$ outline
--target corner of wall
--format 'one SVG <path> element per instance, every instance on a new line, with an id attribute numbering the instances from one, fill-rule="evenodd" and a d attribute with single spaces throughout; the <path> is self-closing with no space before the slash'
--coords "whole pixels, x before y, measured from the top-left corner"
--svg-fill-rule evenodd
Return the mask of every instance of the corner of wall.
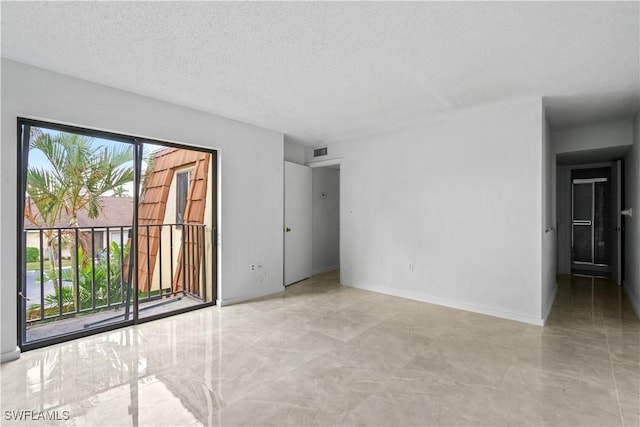
<path id="1" fill-rule="evenodd" d="M 543 99 L 542 107 L 541 128 L 541 178 L 540 182 L 541 188 L 540 192 L 541 206 L 540 229 L 541 234 L 540 259 L 540 315 L 544 324 L 553 304 L 557 290 L 556 276 L 557 272 L 557 235 L 555 215 L 556 197 L 555 183 L 556 179 L 556 169 L 555 154 L 551 141 L 550 126 L 546 116 L 546 110 Z"/>
<path id="2" fill-rule="evenodd" d="M 626 184 L 625 195 L 625 205 L 623 209 L 633 208 L 634 213 L 634 217 L 626 217 L 625 222 L 625 274 L 623 288 L 635 310 L 639 318 L 640 316 L 640 266 L 638 262 L 640 255 L 640 171 L 640 110 L 638 110 L 632 123 L 633 131 L 633 144 L 631 149 L 625 158 L 625 180 Z"/>
<path id="3" fill-rule="evenodd" d="M 0 363 L 3 363 L 19 359 L 20 357 L 21 352 L 20 348 L 16 346 L 14 350 L 7 352 L 2 353 L 0 356 Z"/>
<path id="4" fill-rule="evenodd" d="M 285 135 L 283 138 L 283 155 L 284 161 L 287 161 L 303 165 L 305 164 L 305 147 L 301 145 L 290 142 L 289 138 Z"/>
<path id="5" fill-rule="evenodd" d="M 636 314 L 640 319 L 640 301 L 631 291 L 630 293 L 630 288 L 627 286 L 623 286 L 623 289 L 636 313 Z"/>
<path id="6" fill-rule="evenodd" d="M 285 285 L 277 285 L 255 292 L 241 296 L 224 299 L 217 299 L 215 304 L 219 307 L 223 307 L 232 305 L 268 296 L 277 294 L 285 290 Z"/>
<path id="7" fill-rule="evenodd" d="M 544 326 L 546 323 L 554 303 L 557 293 L 558 287 L 557 280 L 554 280 L 551 292 L 549 292 L 547 296 L 546 301 L 543 301 L 544 305 L 543 304 L 542 319 L 542 325 Z"/>

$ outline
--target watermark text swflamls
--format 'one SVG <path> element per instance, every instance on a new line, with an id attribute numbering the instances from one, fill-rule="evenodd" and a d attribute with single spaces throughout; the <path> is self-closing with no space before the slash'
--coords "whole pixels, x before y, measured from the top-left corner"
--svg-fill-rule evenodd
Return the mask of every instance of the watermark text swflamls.
<path id="1" fill-rule="evenodd" d="M 7 421 L 66 421 L 70 419 L 70 411 L 66 410 L 45 410 L 41 411 L 35 410 L 4 410 L 4 420 Z"/>

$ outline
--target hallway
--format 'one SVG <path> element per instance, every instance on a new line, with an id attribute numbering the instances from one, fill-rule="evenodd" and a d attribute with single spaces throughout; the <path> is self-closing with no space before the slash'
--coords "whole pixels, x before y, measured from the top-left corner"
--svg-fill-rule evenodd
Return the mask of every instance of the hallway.
<path id="1" fill-rule="evenodd" d="M 235 306 L 208 308 L 25 353 L 19 360 L 2 365 L 2 410 L 69 411 L 70 421 L 78 425 L 310 425 L 576 425 L 640 425 L 640 322 L 621 289 L 605 280 L 560 276 L 558 294 L 545 328 L 341 286 L 336 273 L 326 273 L 291 286 L 279 294 Z M 30 424 L 47 425 L 42 420 Z"/>

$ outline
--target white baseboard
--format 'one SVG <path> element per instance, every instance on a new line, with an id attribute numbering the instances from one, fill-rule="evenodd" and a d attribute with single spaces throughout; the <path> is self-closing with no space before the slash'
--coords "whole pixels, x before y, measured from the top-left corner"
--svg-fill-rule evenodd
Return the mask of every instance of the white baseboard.
<path id="1" fill-rule="evenodd" d="M 504 311 L 463 302 L 445 299 L 417 292 L 375 285 L 366 285 L 362 286 L 342 283 L 343 285 L 351 287 L 414 300 L 420 301 L 428 303 L 477 313 L 531 324 L 539 326 L 543 326 L 544 322 L 542 318 Z"/>
<path id="2" fill-rule="evenodd" d="M 339 265 L 333 265 L 333 266 L 317 268 L 312 271 L 312 275 L 316 275 L 332 271 L 339 269 Z"/>
<path id="3" fill-rule="evenodd" d="M 0 363 L 3 363 L 19 359 L 20 357 L 21 352 L 20 348 L 16 346 L 14 350 L 0 354 Z"/>
<path id="4" fill-rule="evenodd" d="M 625 284 L 623 284 L 623 289 L 625 293 L 629 299 L 638 317 L 640 318 L 640 301 L 629 291 L 629 287 Z"/>
<path id="5" fill-rule="evenodd" d="M 227 306 L 243 302 L 262 297 L 268 295 L 284 291 L 285 287 L 281 285 L 274 287 L 263 289 L 253 293 L 225 299 L 217 299 L 216 304 L 220 307 Z"/>

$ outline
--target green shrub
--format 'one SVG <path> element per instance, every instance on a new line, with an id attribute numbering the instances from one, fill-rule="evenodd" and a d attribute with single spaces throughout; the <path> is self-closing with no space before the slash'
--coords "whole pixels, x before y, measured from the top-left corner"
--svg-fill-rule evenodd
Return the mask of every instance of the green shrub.
<path id="1" fill-rule="evenodd" d="M 29 262 L 35 262 L 39 261 L 40 256 L 40 252 L 38 248 L 34 247 L 27 247 L 26 250 L 26 261 Z"/>

